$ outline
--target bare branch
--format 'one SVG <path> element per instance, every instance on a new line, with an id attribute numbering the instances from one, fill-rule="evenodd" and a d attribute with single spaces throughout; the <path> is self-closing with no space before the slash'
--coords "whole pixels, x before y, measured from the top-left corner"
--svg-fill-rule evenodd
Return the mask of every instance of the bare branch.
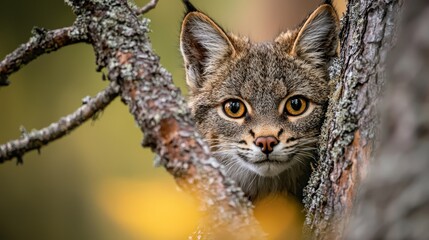
<path id="1" fill-rule="evenodd" d="M 144 6 L 143 7 L 136 11 L 136 15 L 138 15 L 138 16 L 146 13 L 156 7 L 157 4 L 159 0 L 149 0 L 151 1 Z"/>
<path id="2" fill-rule="evenodd" d="M 17 156 L 18 163 L 20 163 L 23 154 L 35 149 L 39 149 L 43 146 L 69 133 L 77 127 L 83 124 L 87 120 L 94 116 L 97 113 L 102 110 L 118 95 L 119 89 L 118 85 L 112 82 L 106 89 L 99 93 L 95 98 L 89 99 L 84 101 L 84 105 L 82 106 L 73 113 L 67 116 L 62 118 L 57 122 L 52 124 L 47 127 L 37 131 L 32 131 L 28 133 L 24 132 L 23 133 L 20 139 L 14 140 L 0 146 L 0 164 Z"/>
<path id="3" fill-rule="evenodd" d="M 238 239 L 265 239 L 259 225 L 253 216 L 252 205 L 241 190 L 226 176 L 221 165 L 212 157 L 208 146 L 197 132 L 189 110 L 183 97 L 173 83 L 171 75 L 160 65 L 159 58 L 153 51 L 147 35 L 149 31 L 146 20 L 136 20 L 135 13 L 126 1 L 106 0 L 102 1 L 86 0 L 69 0 L 68 3 L 72 6 L 75 13 L 80 16 L 84 16 L 83 20 L 87 28 L 89 41 L 93 44 L 97 59 L 98 68 L 106 67 L 108 71 L 108 78 L 112 81 L 116 81 L 120 85 L 122 101 L 127 104 L 131 113 L 144 135 L 143 145 L 149 147 L 158 154 L 160 163 L 173 175 L 180 186 L 185 190 L 198 197 L 205 214 L 208 216 L 210 229 L 214 231 L 221 231 L 223 238 Z"/>
<path id="4" fill-rule="evenodd" d="M 9 85 L 8 76 L 16 71 L 42 54 L 49 53 L 67 45 L 85 41 L 86 40 L 86 36 L 82 29 L 76 26 L 73 26 L 49 31 L 45 29 L 35 27 L 32 31 L 33 35 L 27 43 L 23 44 L 14 51 L 6 56 L 4 60 L 0 62 L 0 86 L 5 86 Z"/>

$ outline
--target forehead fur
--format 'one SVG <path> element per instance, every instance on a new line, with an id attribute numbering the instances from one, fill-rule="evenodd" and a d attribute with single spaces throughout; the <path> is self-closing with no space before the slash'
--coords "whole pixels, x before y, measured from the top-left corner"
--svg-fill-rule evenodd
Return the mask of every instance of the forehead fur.
<path id="1" fill-rule="evenodd" d="M 192 94 L 196 97 L 199 95 L 210 95 L 210 101 L 221 101 L 229 97 L 240 97 L 253 104 L 260 105 L 264 103 L 278 103 L 287 96 L 294 95 L 301 95 L 318 104 L 322 104 L 326 101 L 327 95 L 327 74 L 326 69 L 320 68 L 315 68 L 313 65 L 287 53 L 291 46 L 285 43 L 289 42 L 292 43 L 293 34 L 282 36 L 281 41 L 266 43 L 250 43 L 247 39 L 241 40 L 236 37 L 232 37 L 234 44 L 239 44 L 240 46 L 237 56 L 221 66 L 213 74 L 207 75 L 203 86 L 197 91 Z"/>

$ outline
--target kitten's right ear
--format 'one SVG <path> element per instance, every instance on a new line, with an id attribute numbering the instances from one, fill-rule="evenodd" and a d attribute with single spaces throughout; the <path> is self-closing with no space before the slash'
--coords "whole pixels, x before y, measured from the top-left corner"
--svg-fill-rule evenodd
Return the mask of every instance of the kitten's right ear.
<path id="1" fill-rule="evenodd" d="M 208 73 L 213 72 L 222 62 L 235 54 L 235 50 L 233 45 L 225 32 L 212 20 L 206 15 L 198 11 L 191 5 L 191 9 L 186 15 L 182 23 L 180 38 L 180 49 L 184 59 L 186 69 L 187 81 L 188 86 L 192 89 L 196 89 L 202 86 L 203 76 Z"/>

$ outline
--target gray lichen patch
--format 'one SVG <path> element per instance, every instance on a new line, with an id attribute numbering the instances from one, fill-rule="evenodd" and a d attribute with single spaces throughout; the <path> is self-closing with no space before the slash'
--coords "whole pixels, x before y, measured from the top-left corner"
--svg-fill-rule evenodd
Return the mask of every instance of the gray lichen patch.
<path id="1" fill-rule="evenodd" d="M 345 148 L 350 145 L 354 138 L 354 132 L 357 128 L 357 116 L 353 115 L 352 104 L 357 99 L 356 82 L 352 74 L 347 75 L 341 75 L 332 79 L 334 88 L 332 92 L 326 116 L 327 116 L 325 123 L 322 129 L 319 151 L 320 156 L 317 168 L 312 175 L 308 185 L 305 189 L 305 197 L 304 202 L 307 213 L 307 224 L 311 225 L 315 221 L 321 222 L 325 221 L 327 226 L 333 214 L 333 209 L 332 202 L 328 200 L 331 189 L 332 181 L 336 180 L 331 178 L 335 163 L 338 164 L 343 161 Z M 331 71 L 338 71 L 339 66 L 335 65 Z M 338 61 L 333 64 L 339 64 L 345 61 Z"/>

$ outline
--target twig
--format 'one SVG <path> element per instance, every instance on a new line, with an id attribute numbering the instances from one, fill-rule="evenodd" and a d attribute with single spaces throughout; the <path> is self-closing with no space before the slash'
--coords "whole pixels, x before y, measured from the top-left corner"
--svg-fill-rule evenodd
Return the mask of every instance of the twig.
<path id="1" fill-rule="evenodd" d="M 98 93 L 96 97 L 84 101 L 84 105 L 77 109 L 74 113 L 62 118 L 57 122 L 52 124 L 47 127 L 37 131 L 32 131 L 28 133 L 24 131 L 20 139 L 13 140 L 0 146 L 0 164 L 17 156 L 18 163 L 20 163 L 23 154 L 35 149 L 39 149 L 43 146 L 67 134 L 105 108 L 118 94 L 119 90 L 119 86 L 112 82 L 106 89 Z"/>
<path id="2" fill-rule="evenodd" d="M 85 41 L 87 37 L 81 27 L 74 26 L 58 29 L 49 31 L 45 29 L 35 27 L 32 31 L 33 36 L 29 40 L 27 43 L 23 44 L 11 53 L 6 56 L 5 59 L 0 62 L 0 87 L 9 85 L 8 76 L 16 71 L 39 56 L 56 50 L 67 45 Z"/>
<path id="3" fill-rule="evenodd" d="M 136 15 L 138 15 L 138 16 L 146 13 L 156 7 L 157 4 L 159 0 L 149 0 L 151 1 L 144 6 L 143 7 L 136 11 Z"/>

